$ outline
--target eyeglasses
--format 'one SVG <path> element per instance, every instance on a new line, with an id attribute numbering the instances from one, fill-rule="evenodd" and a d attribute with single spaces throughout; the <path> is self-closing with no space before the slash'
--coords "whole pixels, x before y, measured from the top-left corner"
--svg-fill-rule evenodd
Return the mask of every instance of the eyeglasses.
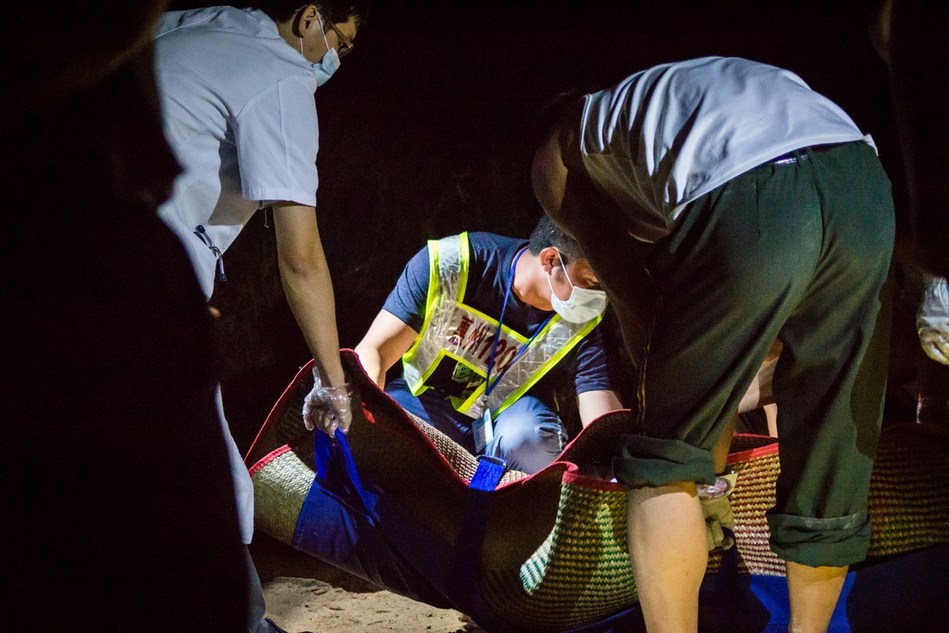
<path id="1" fill-rule="evenodd" d="M 324 17 L 326 23 L 335 33 L 339 42 L 339 47 L 337 52 L 340 58 L 344 57 L 352 51 L 354 47 L 354 43 L 352 39 L 348 37 L 328 18 Z M 326 31 L 324 28 L 324 34 Z"/>

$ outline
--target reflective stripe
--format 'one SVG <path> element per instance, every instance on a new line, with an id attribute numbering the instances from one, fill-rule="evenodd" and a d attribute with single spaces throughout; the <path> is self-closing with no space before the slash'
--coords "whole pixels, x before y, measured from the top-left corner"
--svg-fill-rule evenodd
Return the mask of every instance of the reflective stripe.
<path id="1" fill-rule="evenodd" d="M 467 233 L 429 242 L 430 277 L 425 317 L 418 337 L 403 357 L 404 378 L 413 394 L 419 395 L 431 386 L 427 382 L 442 361 L 467 368 L 467 381 L 478 382 L 463 401 L 454 403 L 456 410 L 472 418 L 479 418 L 483 411 L 484 379 L 493 338 L 498 326 L 496 319 L 464 304 L 469 266 L 469 245 Z M 486 402 L 495 416 L 515 402 L 534 385 L 601 321 L 601 316 L 582 324 L 568 323 L 555 314 L 519 357 L 517 352 L 528 342 L 528 338 L 502 324 L 493 375 L 503 375 Z"/>

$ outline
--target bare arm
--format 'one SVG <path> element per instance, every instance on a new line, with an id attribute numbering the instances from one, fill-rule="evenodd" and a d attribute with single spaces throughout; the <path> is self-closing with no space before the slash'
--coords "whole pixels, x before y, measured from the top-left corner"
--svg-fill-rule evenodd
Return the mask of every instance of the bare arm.
<path id="1" fill-rule="evenodd" d="M 625 229 L 628 223 L 620 209 L 593 186 L 582 165 L 576 135 L 564 131 L 573 127 L 568 124 L 560 133 L 552 134 L 536 153 L 531 174 L 535 195 L 546 213 L 558 226 L 577 240 L 598 279 L 608 294 L 618 317 L 623 337 L 632 358 L 639 358 L 646 337 L 648 316 L 655 299 L 655 287 L 633 245 L 634 240 Z"/>
<path id="2" fill-rule="evenodd" d="M 387 370 L 394 365 L 411 346 L 419 334 L 408 325 L 387 311 L 382 310 L 376 317 L 365 335 L 355 349 L 366 372 L 380 387 L 384 387 L 385 379 Z"/>
<path id="3" fill-rule="evenodd" d="M 346 382 L 340 361 L 334 297 L 332 283 L 318 229 L 315 208 L 286 202 L 274 204 L 274 219 L 279 269 L 284 290 L 290 307 L 299 325 L 311 353 L 316 362 L 316 369 L 324 385 L 339 387 Z"/>
<path id="4" fill-rule="evenodd" d="M 773 403 L 772 380 L 776 361 L 770 362 L 766 360 L 755 377 L 740 401 L 738 409 L 738 413 L 745 413 L 768 404 Z"/>
<path id="5" fill-rule="evenodd" d="M 609 293 L 615 309 L 620 310 L 624 322 L 629 313 L 640 315 L 653 302 L 652 285 L 644 264 L 633 246 L 634 240 L 624 228 L 628 222 L 618 207 L 595 188 L 586 175 L 571 171 L 568 177 L 564 203 L 556 217 L 551 216 L 554 221 L 577 240 L 600 282 Z"/>
<path id="6" fill-rule="evenodd" d="M 780 340 L 776 340 L 772 345 L 766 357 L 739 404 L 738 413 L 743 413 L 774 403 L 772 384 L 774 373 L 783 345 Z"/>
<path id="7" fill-rule="evenodd" d="M 623 408 L 622 404 L 617 393 L 611 390 L 597 390 L 593 391 L 589 391 L 578 394 L 578 410 L 581 421 L 584 428 L 596 419 L 608 412 Z"/>

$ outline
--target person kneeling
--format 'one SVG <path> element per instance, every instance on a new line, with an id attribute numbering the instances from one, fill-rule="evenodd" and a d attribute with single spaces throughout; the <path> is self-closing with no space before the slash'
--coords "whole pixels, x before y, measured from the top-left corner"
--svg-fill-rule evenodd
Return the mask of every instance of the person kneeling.
<path id="1" fill-rule="evenodd" d="M 509 467 L 532 474 L 554 461 L 568 439 L 553 396 L 559 381 L 573 376 L 579 416 L 584 426 L 603 414 L 622 407 L 617 393 L 620 362 L 604 343 L 600 325 L 607 299 L 576 243 L 543 216 L 528 241 L 483 232 L 464 233 L 432 241 L 409 261 L 396 285 L 356 350 L 366 371 L 401 407 L 432 425 L 472 453 L 505 459 Z M 402 376 L 385 384 L 386 373 L 402 357 Z"/>

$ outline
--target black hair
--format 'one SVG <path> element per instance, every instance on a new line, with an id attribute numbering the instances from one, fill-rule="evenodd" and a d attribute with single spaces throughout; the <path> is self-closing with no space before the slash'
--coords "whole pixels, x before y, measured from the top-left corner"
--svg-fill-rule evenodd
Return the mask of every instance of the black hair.
<path id="1" fill-rule="evenodd" d="M 531 152 L 540 147 L 554 130 L 559 127 L 564 120 L 574 109 L 580 107 L 581 100 L 585 95 L 598 90 L 591 84 L 574 86 L 559 92 L 545 102 L 532 120 L 530 144 Z"/>
<path id="2" fill-rule="evenodd" d="M 542 215 L 531 234 L 528 247 L 530 252 L 535 255 L 545 248 L 552 246 L 558 249 L 561 255 L 561 259 L 564 266 L 570 261 L 584 258 L 579 245 L 574 239 L 554 224 L 548 216 Z"/>
<path id="3" fill-rule="evenodd" d="M 293 18 L 300 8 L 310 5 L 316 6 L 320 13 L 331 22 L 335 24 L 346 22 L 352 17 L 356 18 L 357 25 L 361 28 L 368 19 L 369 11 L 368 0 L 312 0 L 308 2 L 304 0 L 246 0 L 237 6 L 247 6 L 260 9 L 276 22 L 286 22 Z"/>

